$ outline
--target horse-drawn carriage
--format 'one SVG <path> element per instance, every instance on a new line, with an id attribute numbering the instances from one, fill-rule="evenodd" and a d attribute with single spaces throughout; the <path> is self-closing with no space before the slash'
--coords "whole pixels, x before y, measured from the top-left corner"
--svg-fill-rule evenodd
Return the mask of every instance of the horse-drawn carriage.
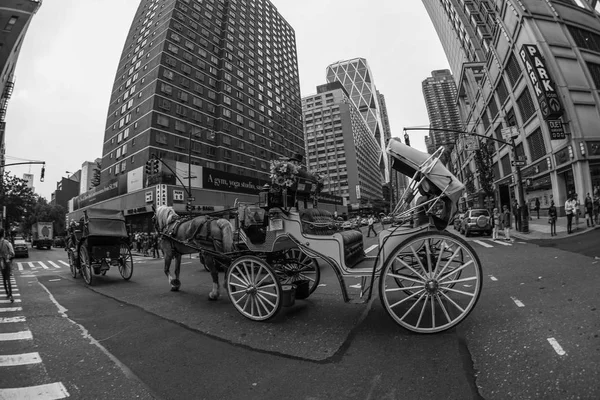
<path id="1" fill-rule="evenodd" d="M 252 320 L 265 321 L 276 315 L 284 303 L 284 286 L 295 281 L 309 281 L 309 295 L 318 286 L 320 270 L 316 260 L 321 260 L 332 268 L 339 281 L 345 302 L 351 301 L 345 278 L 361 278 L 360 302 L 371 301 L 375 283 L 379 281 L 378 291 L 383 307 L 394 321 L 412 331 L 422 333 L 440 332 L 455 326 L 471 312 L 479 297 L 482 284 L 481 264 L 473 248 L 463 239 L 444 231 L 454 214 L 463 186 L 438 160 L 442 148 L 431 157 L 392 138 L 386 150 L 393 160 L 393 168 L 413 178 L 394 212 L 397 225 L 380 232 L 377 239 L 378 251 L 376 256 L 365 255 L 362 232 L 339 230 L 328 212 L 312 207 L 298 207 L 298 194 L 307 187 L 297 177 L 293 177 L 294 185 L 280 185 L 280 191 L 271 189 L 262 193 L 258 205 L 241 205 L 238 211 L 237 243 L 230 245 L 231 227 L 228 233 L 207 227 L 204 232 L 213 232 L 213 239 L 218 236 L 219 246 L 199 248 L 209 263 L 216 258 L 226 265 L 226 286 L 229 298 L 238 312 Z M 191 246 L 195 233 L 183 240 L 174 239 L 172 213 L 159 209 L 156 214 L 157 230 L 163 235 L 163 249 L 177 246 Z M 164 265 L 172 285 L 178 282 L 178 263 L 174 280 L 169 271 L 170 258 Z M 218 282 L 213 268 L 213 289 L 210 298 L 218 297 Z M 219 220 L 222 227 L 226 227 L 226 220 Z"/>
<path id="2" fill-rule="evenodd" d="M 133 260 L 130 248 L 128 234 L 126 228 L 125 219 L 122 211 L 98 209 L 87 209 L 78 223 L 73 221 L 69 228 L 69 237 L 65 249 L 68 255 L 71 273 L 74 278 L 80 273 L 87 285 L 92 285 L 94 275 L 105 275 L 111 266 L 117 266 L 123 279 L 129 280 L 133 272 Z"/>

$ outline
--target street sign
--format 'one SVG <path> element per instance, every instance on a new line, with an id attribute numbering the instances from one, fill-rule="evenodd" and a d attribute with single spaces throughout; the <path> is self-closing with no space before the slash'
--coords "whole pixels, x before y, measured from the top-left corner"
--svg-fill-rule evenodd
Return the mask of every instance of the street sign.
<path id="1" fill-rule="evenodd" d="M 564 130 L 563 124 L 561 120 L 547 120 L 547 122 L 550 133 L 551 140 L 561 140 L 566 138 L 566 134 Z"/>
<path id="2" fill-rule="evenodd" d="M 516 166 L 514 167 L 520 166 L 518 167 L 524 166 L 526 165 L 526 161 L 522 161 L 520 160 L 514 161 L 515 160 L 511 161 L 511 166 Z"/>
<path id="3" fill-rule="evenodd" d="M 501 133 L 503 138 L 505 141 L 509 141 L 513 138 L 519 136 L 519 131 L 517 127 L 515 126 L 512 126 L 501 129 Z"/>
<path id="4" fill-rule="evenodd" d="M 480 149 L 478 137 L 474 136 L 465 136 L 464 141 L 464 150 L 467 151 L 475 151 Z"/>

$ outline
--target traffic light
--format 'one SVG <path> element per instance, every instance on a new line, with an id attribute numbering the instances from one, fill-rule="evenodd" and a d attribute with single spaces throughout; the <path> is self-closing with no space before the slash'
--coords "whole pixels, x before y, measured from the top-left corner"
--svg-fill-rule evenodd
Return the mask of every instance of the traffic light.
<path id="1" fill-rule="evenodd" d="M 405 132 L 404 137 L 406 146 L 410 146 L 410 139 L 408 133 Z"/>
<path id="2" fill-rule="evenodd" d="M 152 170 L 153 160 L 149 160 L 146 162 L 145 169 L 147 175 L 151 175 L 152 174 Z"/>
<path id="3" fill-rule="evenodd" d="M 40 182 L 44 182 L 45 170 L 45 166 L 44 164 L 41 170 Z"/>
<path id="4" fill-rule="evenodd" d="M 159 172 L 160 161 L 157 159 L 155 159 L 151 161 L 153 161 L 152 170 L 152 174 L 158 174 Z"/>

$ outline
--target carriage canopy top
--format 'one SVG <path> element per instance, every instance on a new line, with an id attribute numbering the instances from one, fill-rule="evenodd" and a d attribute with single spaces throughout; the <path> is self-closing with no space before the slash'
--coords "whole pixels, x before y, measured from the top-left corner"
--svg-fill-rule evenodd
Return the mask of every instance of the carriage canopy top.
<path id="1" fill-rule="evenodd" d="M 128 236 L 123 212 L 120 210 L 88 209 L 84 211 L 87 224 L 87 236 L 95 236 L 112 237 L 127 238 Z"/>
<path id="2" fill-rule="evenodd" d="M 397 138 L 391 138 L 387 148 L 387 152 L 393 159 L 392 168 L 409 177 L 413 177 L 417 171 L 422 172 L 429 180 L 434 185 L 441 191 L 445 190 L 446 195 L 455 201 L 459 198 L 464 186 L 460 180 L 455 176 L 437 159 L 430 160 L 431 155 L 413 148 L 403 143 Z"/>

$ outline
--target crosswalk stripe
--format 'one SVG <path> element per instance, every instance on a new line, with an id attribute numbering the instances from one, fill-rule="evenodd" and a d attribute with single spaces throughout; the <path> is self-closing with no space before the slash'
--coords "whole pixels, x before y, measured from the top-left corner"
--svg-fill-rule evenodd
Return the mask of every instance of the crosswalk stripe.
<path id="1" fill-rule="evenodd" d="M 26 321 L 24 316 L 19 316 L 15 317 L 4 317 L 0 318 L 0 323 L 13 323 L 24 322 Z"/>
<path id="2" fill-rule="evenodd" d="M 58 265 L 52 261 L 48 261 L 51 265 L 58 269 L 59 269 L 61 268 L 62 267 Z"/>
<path id="3" fill-rule="evenodd" d="M 20 354 L 14 355 L 0 355 L 0 367 L 18 366 L 23 365 L 37 364 L 42 362 L 41 358 L 38 352 L 33 352 L 31 353 Z"/>
<path id="4" fill-rule="evenodd" d="M 36 266 L 35 268 L 33 262 L 29 262 L 27 263 L 29 266 L 31 270 L 32 268 L 32 270 L 37 268 Z"/>
<path id="5" fill-rule="evenodd" d="M 3 288 L 0 292 L 0 296 L 5 296 L 6 294 L 6 292 Z M 20 293 L 12 293 L 13 296 L 20 296 Z M 17 289 L 13 289 L 13 292 L 18 291 Z"/>
<path id="6" fill-rule="evenodd" d="M 4 308 L 0 307 L 0 312 L 13 312 L 22 311 L 22 307 L 6 307 Z"/>
<path id="7" fill-rule="evenodd" d="M 14 301 L 12 302 L 10 300 L 0 300 L 0 304 L 7 304 L 11 303 L 15 302 L 13 303 L 20 303 L 21 301 L 21 299 L 14 299 Z"/>
<path id="8" fill-rule="evenodd" d="M 50 267 L 46 266 L 42 261 L 38 261 L 39 264 L 45 269 L 50 269 Z"/>
<path id="9" fill-rule="evenodd" d="M 60 382 L 53 383 L 35 386 L 16 388 L 0 389 L 0 399 L 41 399 L 45 400 L 54 399 L 62 399 L 70 396 L 65 386 Z"/>
<path id="10" fill-rule="evenodd" d="M 17 265 L 18 265 L 18 269 L 19 271 L 23 271 L 23 266 L 21 262 L 18 262 Z"/>
<path id="11" fill-rule="evenodd" d="M 14 287 L 12 288 L 12 292 L 18 292 L 19 290 L 18 288 Z M 5 290 L 2 286 L 0 289 L 0 293 L 6 292 L 5 291 Z"/>
<path id="12" fill-rule="evenodd" d="M 504 246 L 512 246 L 512 243 L 506 243 L 508 242 L 497 240 L 499 241 L 494 242 Z"/>
<path id="13" fill-rule="evenodd" d="M 0 341 L 26 340 L 31 340 L 33 339 L 31 331 L 27 330 L 27 331 L 14 332 L 4 333 L 0 333 Z"/>
<path id="14" fill-rule="evenodd" d="M 473 241 L 487 248 L 489 248 L 493 247 L 493 246 L 482 241 L 478 240 L 475 240 Z"/>
<path id="15" fill-rule="evenodd" d="M 70 267 L 69 263 L 65 262 L 66 261 L 59 260 L 59 262 L 68 267 Z"/>

